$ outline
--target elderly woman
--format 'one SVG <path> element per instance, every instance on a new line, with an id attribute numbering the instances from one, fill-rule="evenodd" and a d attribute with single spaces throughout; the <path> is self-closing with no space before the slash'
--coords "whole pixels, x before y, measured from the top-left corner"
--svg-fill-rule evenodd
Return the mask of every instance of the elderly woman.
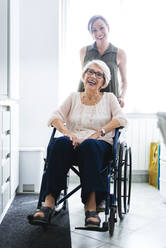
<path id="1" fill-rule="evenodd" d="M 49 121 L 49 126 L 52 125 L 64 135 L 55 139 L 54 143 L 48 146 L 49 155 L 48 159 L 47 178 L 46 189 L 43 196 L 45 202 L 39 211 L 34 214 L 31 224 L 35 224 L 48 223 L 52 214 L 56 200 L 60 192 L 65 186 L 66 175 L 73 163 L 79 166 L 82 189 L 81 197 L 82 201 L 85 205 L 85 226 L 91 225 L 96 226 L 100 226 L 100 219 L 96 211 L 96 204 L 99 204 L 106 190 L 106 186 L 103 178 L 100 173 L 100 172 L 104 165 L 104 160 L 108 153 L 110 155 L 114 134 L 114 129 L 118 127 L 127 125 L 127 121 L 115 96 L 111 93 L 100 92 L 100 89 L 107 87 L 108 83 L 110 80 L 110 71 L 106 64 L 100 60 L 94 60 L 90 62 L 83 68 L 82 77 L 84 84 L 85 91 L 80 93 L 79 92 L 73 93 L 66 99 L 59 109 L 54 112 Z"/>

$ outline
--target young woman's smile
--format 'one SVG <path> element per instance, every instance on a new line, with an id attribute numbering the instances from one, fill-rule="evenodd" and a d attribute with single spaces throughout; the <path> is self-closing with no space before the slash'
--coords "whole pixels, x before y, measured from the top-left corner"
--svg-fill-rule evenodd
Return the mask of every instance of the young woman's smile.
<path id="1" fill-rule="evenodd" d="M 99 19 L 95 21 L 92 26 L 92 30 L 91 30 L 93 38 L 96 40 L 100 40 L 100 41 L 104 40 L 108 38 L 109 29 L 105 23 L 100 19 Z"/>

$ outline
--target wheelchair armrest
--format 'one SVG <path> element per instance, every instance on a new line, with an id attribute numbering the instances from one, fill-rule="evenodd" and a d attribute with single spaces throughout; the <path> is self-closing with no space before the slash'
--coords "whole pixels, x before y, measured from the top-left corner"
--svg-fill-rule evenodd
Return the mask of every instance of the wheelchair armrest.
<path id="1" fill-rule="evenodd" d="M 53 129 L 49 142 L 50 145 L 51 143 L 54 138 L 56 130 L 57 129 L 51 125 L 51 127 L 53 127 Z"/>
<path id="2" fill-rule="evenodd" d="M 54 137 L 56 130 L 57 129 L 53 126 L 50 126 L 54 128 L 53 129 L 51 137 L 53 136 Z"/>
<path id="3" fill-rule="evenodd" d="M 119 137 L 121 132 L 121 129 L 125 128 L 123 127 L 119 126 L 121 127 L 116 128 L 115 130 L 115 134 L 114 139 L 113 137 L 114 142 L 118 142 Z"/>
<path id="4" fill-rule="evenodd" d="M 113 157 L 114 163 L 116 161 L 117 151 L 118 143 L 121 131 L 122 128 L 123 130 L 123 127 L 119 127 L 115 129 L 115 135 L 113 139 Z"/>

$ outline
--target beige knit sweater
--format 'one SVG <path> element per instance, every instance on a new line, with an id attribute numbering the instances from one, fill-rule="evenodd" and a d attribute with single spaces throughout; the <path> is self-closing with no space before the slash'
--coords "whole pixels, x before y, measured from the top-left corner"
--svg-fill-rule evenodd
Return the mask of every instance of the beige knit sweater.
<path id="1" fill-rule="evenodd" d="M 53 120 L 57 118 L 63 121 L 66 125 L 69 130 L 74 134 L 75 134 L 80 141 L 80 143 L 87 138 L 96 131 L 106 125 L 110 120 L 115 119 L 119 121 L 121 126 L 127 126 L 127 120 L 114 94 L 105 92 L 100 101 L 96 105 L 90 106 L 81 103 L 80 92 L 75 92 L 70 94 L 70 95 L 56 111 L 54 111 L 48 122 L 49 127 Z M 112 137 L 114 137 L 115 131 L 108 132 L 104 137 L 99 138 L 111 144 L 113 143 Z"/>

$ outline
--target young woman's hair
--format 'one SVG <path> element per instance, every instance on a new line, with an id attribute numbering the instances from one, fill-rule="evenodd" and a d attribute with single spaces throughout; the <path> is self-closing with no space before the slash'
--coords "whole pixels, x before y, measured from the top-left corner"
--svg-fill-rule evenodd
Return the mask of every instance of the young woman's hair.
<path id="1" fill-rule="evenodd" d="M 92 30 L 92 26 L 95 21 L 99 19 L 100 19 L 105 23 L 108 28 L 109 26 L 109 25 L 107 21 L 103 16 L 99 15 L 95 15 L 91 17 L 88 23 L 88 29 L 91 34 Z"/>
<path id="2" fill-rule="evenodd" d="M 103 71 L 104 75 L 105 82 L 104 83 L 102 87 L 100 88 L 106 88 L 108 84 L 111 79 L 111 75 L 110 70 L 106 64 L 106 63 L 100 60 L 91 60 L 93 61 L 89 61 L 84 67 L 82 71 L 82 76 L 81 80 L 84 81 L 83 78 L 85 73 L 90 66 L 94 64 L 98 65 L 99 68 Z"/>

